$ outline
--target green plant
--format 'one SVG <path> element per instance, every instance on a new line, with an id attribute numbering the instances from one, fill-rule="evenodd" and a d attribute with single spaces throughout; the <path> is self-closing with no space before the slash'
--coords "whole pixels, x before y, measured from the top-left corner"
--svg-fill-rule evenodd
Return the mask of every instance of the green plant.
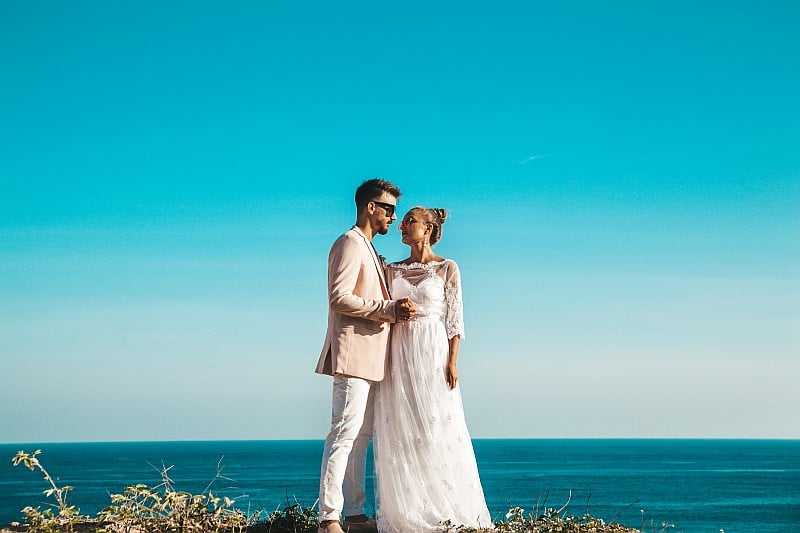
<path id="1" fill-rule="evenodd" d="M 540 496 L 534 509 L 529 514 L 521 507 L 515 506 L 510 508 L 503 519 L 495 522 L 494 529 L 481 529 L 455 525 L 452 521 L 447 521 L 442 524 L 442 529 L 444 533 L 456 532 L 461 533 L 477 533 L 481 532 L 510 533 L 638 533 L 637 530 L 628 528 L 616 523 L 607 523 L 601 519 L 591 516 L 588 512 L 588 500 L 586 513 L 580 517 L 569 515 L 565 512 L 570 503 L 572 496 L 571 491 L 567 501 L 560 509 L 546 507 L 548 493 L 544 495 L 544 502 Z M 540 503 L 545 506 L 543 512 L 539 512 Z"/>
<path id="2" fill-rule="evenodd" d="M 127 486 L 122 494 L 111 494 L 111 505 L 99 512 L 97 518 L 102 524 L 101 532 L 110 533 L 130 533 L 142 531 L 165 533 L 170 532 L 190 533 L 197 532 L 245 531 L 254 519 L 235 507 L 235 499 L 215 496 L 210 490 L 212 484 L 221 477 L 221 467 L 219 463 L 217 473 L 203 492 L 198 494 L 175 490 L 173 481 L 169 476 L 170 467 L 163 467 L 160 471 L 162 482 L 154 487 L 141 484 Z"/>
<path id="3" fill-rule="evenodd" d="M 670 529 L 675 528 L 675 525 L 667 522 L 662 522 L 661 527 L 658 531 L 658 533 L 666 533 Z M 646 514 L 644 509 L 640 509 L 642 520 L 640 528 L 642 532 L 646 531 L 645 527 L 646 521 Z M 655 520 L 651 518 L 649 522 L 650 531 L 654 533 L 656 532 L 656 525 Z M 724 530 L 719 530 L 723 533 L 724 533 Z"/>
<path id="4" fill-rule="evenodd" d="M 43 494 L 56 500 L 51 509 L 25 507 L 22 511 L 26 521 L 26 531 L 32 533 L 75 532 L 74 527 L 80 525 L 80 531 L 100 533 L 197 533 L 201 532 L 240 533 L 247 531 L 262 533 L 313 533 L 318 527 L 317 501 L 311 507 L 304 507 L 295 498 L 292 504 L 287 493 L 286 505 L 261 518 L 261 510 L 250 515 L 237 508 L 235 498 L 220 497 L 211 492 L 212 485 L 219 479 L 230 479 L 222 476 L 221 459 L 214 477 L 200 495 L 176 490 L 169 473 L 173 466 L 158 469 L 162 482 L 154 487 L 143 484 L 128 485 L 121 494 L 111 494 L 111 505 L 99 512 L 96 518 L 80 515 L 78 509 L 67 504 L 67 494 L 73 487 L 59 487 L 37 458 L 41 449 L 30 454 L 20 450 L 13 459 L 14 466 L 22 464 L 32 470 L 39 469 L 50 486 Z M 505 533 L 639 533 L 615 522 L 607 523 L 588 514 L 589 500 L 583 517 L 567 516 L 566 511 L 572 498 L 571 492 L 566 503 L 558 509 L 546 506 L 549 493 L 544 493 L 529 514 L 521 507 L 511 507 L 501 520 L 496 520 L 493 529 L 478 529 L 446 521 L 441 524 L 442 533 L 475 533 L 484 532 Z M 663 523 L 657 533 L 666 533 L 675 525 Z M 650 532 L 656 533 L 656 525 L 650 520 Z M 642 512 L 642 532 L 645 524 L 644 510 Z"/>
<path id="5" fill-rule="evenodd" d="M 311 533 L 317 531 L 318 523 L 318 512 L 315 508 L 317 501 L 310 507 L 304 507 L 295 499 L 295 503 L 291 504 L 287 495 L 287 500 L 286 505 L 281 511 L 279 507 L 266 518 L 266 522 L 271 532 L 273 527 L 290 531 L 293 533 Z"/>
<path id="6" fill-rule="evenodd" d="M 28 506 L 22 509 L 23 516 L 29 526 L 29 532 L 55 532 L 61 527 L 72 533 L 74 525 L 83 519 L 75 506 L 67 505 L 67 494 L 74 488 L 70 486 L 58 487 L 52 477 L 36 457 L 42 452 L 38 449 L 31 454 L 21 450 L 13 457 L 12 462 L 14 467 L 22 464 L 32 471 L 38 469 L 43 475 L 51 487 L 43 491 L 46 497 L 53 497 L 56 502 L 52 507 L 58 510 L 56 514 L 49 508 L 43 511 L 38 507 Z"/>

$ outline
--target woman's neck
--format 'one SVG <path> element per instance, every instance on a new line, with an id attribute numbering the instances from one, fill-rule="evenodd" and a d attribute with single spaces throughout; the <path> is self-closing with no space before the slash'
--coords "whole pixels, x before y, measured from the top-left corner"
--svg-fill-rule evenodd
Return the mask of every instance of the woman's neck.
<path id="1" fill-rule="evenodd" d="M 423 264 L 441 259 L 433 253 L 432 249 L 429 244 L 420 243 L 412 245 L 411 246 L 409 262 L 414 263 L 421 263 Z"/>

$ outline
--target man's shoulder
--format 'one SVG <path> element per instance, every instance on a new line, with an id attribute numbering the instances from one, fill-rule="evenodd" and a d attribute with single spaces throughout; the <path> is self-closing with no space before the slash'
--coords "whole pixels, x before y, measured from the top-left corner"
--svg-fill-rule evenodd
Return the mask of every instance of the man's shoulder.
<path id="1" fill-rule="evenodd" d="M 334 242 L 330 250 L 350 250 L 358 248 L 362 245 L 363 237 L 354 229 L 350 229 L 338 237 Z"/>
<path id="2" fill-rule="evenodd" d="M 363 238 L 353 227 L 340 235 L 334 242 L 334 246 L 337 244 L 342 243 L 357 242 Z"/>

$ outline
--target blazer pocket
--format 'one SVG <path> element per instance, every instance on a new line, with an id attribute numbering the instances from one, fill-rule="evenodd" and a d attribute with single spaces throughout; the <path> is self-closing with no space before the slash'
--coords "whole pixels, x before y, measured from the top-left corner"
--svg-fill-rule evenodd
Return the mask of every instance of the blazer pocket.
<path id="1" fill-rule="evenodd" d="M 380 333 L 382 329 L 380 322 L 369 320 L 364 319 L 360 320 L 354 320 L 352 324 L 352 330 L 355 335 L 360 335 L 365 336 L 374 335 Z"/>

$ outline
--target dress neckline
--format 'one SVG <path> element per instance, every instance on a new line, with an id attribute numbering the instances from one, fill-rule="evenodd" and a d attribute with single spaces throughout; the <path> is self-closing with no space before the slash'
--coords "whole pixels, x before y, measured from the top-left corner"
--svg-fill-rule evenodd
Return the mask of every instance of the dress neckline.
<path id="1" fill-rule="evenodd" d="M 449 259 L 443 259 L 439 261 L 431 261 L 427 263 L 416 262 L 408 263 L 396 262 L 389 265 L 391 267 L 402 269 L 423 268 L 428 268 L 434 266 L 440 265 L 446 263 Z"/>

